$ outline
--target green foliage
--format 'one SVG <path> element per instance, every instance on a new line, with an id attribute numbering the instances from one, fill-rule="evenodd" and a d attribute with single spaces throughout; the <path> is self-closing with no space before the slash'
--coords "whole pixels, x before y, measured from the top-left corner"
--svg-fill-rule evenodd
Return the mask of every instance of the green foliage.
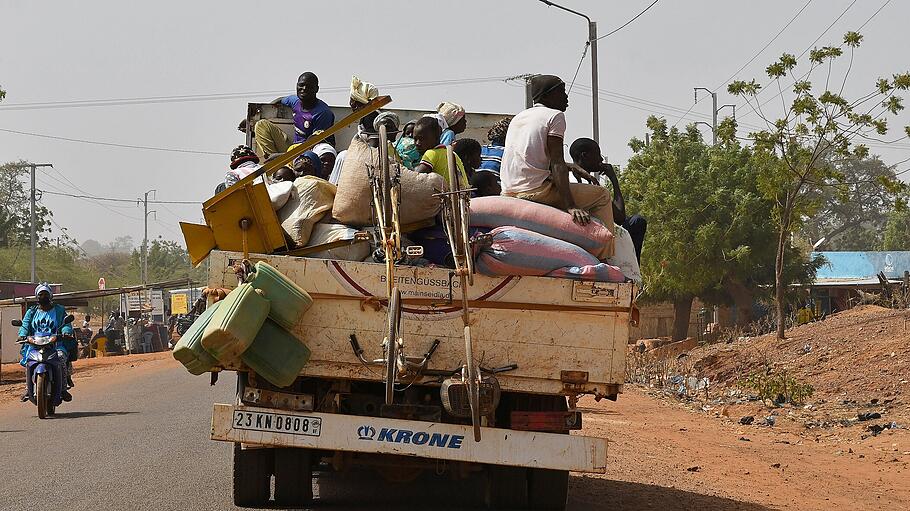
<path id="1" fill-rule="evenodd" d="M 896 195 L 902 193 L 893 169 L 884 164 L 878 157 L 848 158 L 832 163 L 831 168 L 837 176 L 837 182 L 817 189 L 813 198 L 819 206 L 812 217 L 807 219 L 801 227 L 800 234 L 810 245 L 825 237 L 819 250 L 850 250 L 865 251 L 878 249 L 882 244 L 885 227 L 888 222 L 888 213 L 892 206 Z"/>
<path id="2" fill-rule="evenodd" d="M 642 256 L 647 300 L 672 301 L 695 295 L 710 303 L 731 303 L 730 287 L 744 288 L 753 294 L 762 293 L 773 280 L 776 237 L 772 216 L 773 204 L 759 188 L 759 177 L 768 172 L 764 167 L 780 163 L 764 154 L 756 155 L 737 141 L 735 122 L 727 118 L 718 128 L 718 145 L 707 146 L 698 131 L 691 127 L 684 131 L 668 129 L 665 121 L 652 117 L 647 120 L 652 134 L 649 147 L 634 139 L 629 143 L 635 152 L 621 176 L 622 186 L 629 209 L 643 214 L 649 221 L 649 230 Z M 806 281 L 813 277 L 818 264 L 807 261 L 788 245 L 793 263 L 786 270 L 787 277 L 793 281 Z"/>
<path id="3" fill-rule="evenodd" d="M 28 243 L 30 239 L 30 209 L 29 190 L 25 184 L 29 178 L 28 162 L 20 161 L 0 165 L 0 248 L 9 247 L 18 243 Z M 39 202 L 36 207 L 36 229 L 38 236 L 38 242 L 43 245 L 48 245 L 52 241 L 48 236 L 50 230 L 52 213 Z"/>
<path id="4" fill-rule="evenodd" d="M 910 250 L 910 211 L 905 206 L 896 207 L 890 214 L 885 229 L 881 249 L 887 251 Z"/>
<path id="5" fill-rule="evenodd" d="M 775 270 L 775 286 L 779 324 L 778 336 L 783 337 L 784 296 L 787 284 L 784 274 L 788 239 L 801 228 L 804 220 L 812 217 L 825 205 L 827 187 L 841 187 L 847 183 L 845 174 L 836 167 L 839 163 L 852 158 L 866 158 L 869 149 L 857 142 L 886 134 L 888 130 L 888 115 L 895 115 L 904 109 L 901 100 L 895 93 L 910 89 L 910 74 L 900 74 L 878 79 L 872 92 L 852 101 L 845 98 L 842 93 L 853 65 L 854 52 L 861 45 L 862 35 L 849 31 L 842 40 L 850 55 L 850 65 L 842 79 L 832 79 L 833 63 L 844 54 L 844 48 L 831 46 L 813 49 L 809 55 L 809 70 L 804 77 L 787 86 L 780 81 L 792 75 L 797 63 L 793 55 L 785 54 L 766 68 L 766 74 L 783 91 L 790 91 L 792 98 L 778 119 L 766 115 L 756 82 L 735 81 L 728 86 L 728 93 L 741 97 L 765 123 L 766 128 L 750 134 L 757 158 L 765 160 L 767 164 L 761 166 L 758 186 L 764 196 L 773 202 L 772 216 L 777 227 Z M 825 88 L 819 93 L 814 93 L 808 78 L 817 69 L 826 69 Z M 901 185 L 895 180 L 882 176 L 881 181 L 885 189 L 898 189 Z M 910 136 L 910 126 L 904 129 Z"/>
<path id="6" fill-rule="evenodd" d="M 741 382 L 742 386 L 752 390 L 764 401 L 769 401 L 780 404 L 787 403 L 802 404 L 813 395 L 814 389 L 810 384 L 801 382 L 790 376 L 786 370 L 777 371 L 768 365 L 763 370 L 754 372 Z"/>

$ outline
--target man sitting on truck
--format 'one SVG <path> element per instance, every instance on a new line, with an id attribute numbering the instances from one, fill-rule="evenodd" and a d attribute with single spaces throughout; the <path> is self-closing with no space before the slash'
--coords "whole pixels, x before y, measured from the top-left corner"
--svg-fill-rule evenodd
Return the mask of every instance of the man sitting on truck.
<path id="1" fill-rule="evenodd" d="M 515 197 L 553 206 L 570 213 L 577 224 L 584 225 L 589 224 L 592 214 L 612 231 L 613 227 L 612 201 L 606 189 L 597 185 L 569 182 L 570 169 L 578 181 L 596 182 L 587 171 L 574 165 L 570 167 L 564 160 L 563 140 L 566 127 L 565 112 L 568 106 L 568 98 L 565 84 L 559 77 L 551 75 L 535 75 L 529 83 L 534 106 L 519 113 L 511 120 L 506 137 L 500 175 L 503 195 Z M 606 247 L 605 254 L 612 254 L 612 247 Z"/>
<path id="2" fill-rule="evenodd" d="M 592 138 L 580 138 L 573 142 L 569 150 L 570 155 L 575 163 L 589 173 L 604 173 L 610 181 L 613 191 L 612 211 L 615 223 L 620 225 L 628 231 L 634 245 L 637 259 L 640 263 L 641 251 L 647 227 L 646 219 L 637 214 L 627 218 L 623 197 L 614 167 L 608 163 L 604 162 L 599 145 Z"/>
<path id="3" fill-rule="evenodd" d="M 282 104 L 292 108 L 295 131 L 293 138 L 289 137 L 274 123 L 267 119 L 262 119 L 255 123 L 254 130 L 255 148 L 258 155 L 263 159 L 273 154 L 286 152 L 292 144 L 304 142 L 317 130 L 326 130 L 334 124 L 334 114 L 325 102 L 316 97 L 319 89 L 318 78 L 313 72 L 304 72 L 298 79 L 296 89 L 296 95 L 291 95 L 273 100 L 272 104 Z M 335 141 L 333 135 L 325 141 L 333 145 Z M 247 129 L 244 121 L 239 127 L 243 132 Z"/>

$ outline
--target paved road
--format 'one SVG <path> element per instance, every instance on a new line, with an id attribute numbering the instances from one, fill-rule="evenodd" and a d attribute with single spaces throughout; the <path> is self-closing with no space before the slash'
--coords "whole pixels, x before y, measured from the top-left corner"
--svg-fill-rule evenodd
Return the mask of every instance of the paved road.
<path id="1" fill-rule="evenodd" d="M 34 405 L 15 403 L 0 405 L 0 506 L 4 510 L 97 510 L 101 509 L 158 510 L 215 510 L 234 509 L 231 502 L 230 445 L 209 440 L 212 402 L 232 402 L 235 379 L 227 373 L 215 387 L 208 386 L 208 377 L 193 377 L 172 361 L 157 361 L 108 376 L 98 375 L 74 388 L 74 401 L 59 408 L 59 414 L 51 420 L 38 420 Z M 473 503 L 468 495 L 477 495 L 476 483 L 458 483 L 455 489 L 450 481 L 435 479 L 424 481 L 417 487 L 385 484 L 371 472 L 359 474 L 329 474 L 317 479 L 315 489 L 320 509 L 396 509 L 434 502 L 464 507 Z M 34 482 L 27 474 L 56 475 L 57 488 Z M 51 489 L 39 498 L 23 489 L 30 487 Z"/>
<path id="2" fill-rule="evenodd" d="M 80 381 L 74 392 L 74 401 L 61 407 L 56 418 L 42 421 L 36 417 L 34 405 L 17 403 L 0 404 L 0 511 L 157 510 L 215 510 L 238 509 L 232 506 L 230 473 L 231 445 L 209 440 L 212 403 L 233 401 L 234 377 L 227 373 L 215 387 L 208 386 L 208 377 L 193 377 L 170 358 L 150 361 Z M 372 471 L 318 475 L 314 484 L 315 508 L 334 510 L 437 509 L 479 509 L 480 480 L 455 481 L 429 476 L 407 485 L 386 483 Z M 761 511 L 766 508 L 659 486 L 572 475 L 569 510 L 680 509 Z M 45 484 L 47 478 L 59 480 L 57 485 Z M 42 495 L 31 494 L 27 489 L 38 488 Z"/>

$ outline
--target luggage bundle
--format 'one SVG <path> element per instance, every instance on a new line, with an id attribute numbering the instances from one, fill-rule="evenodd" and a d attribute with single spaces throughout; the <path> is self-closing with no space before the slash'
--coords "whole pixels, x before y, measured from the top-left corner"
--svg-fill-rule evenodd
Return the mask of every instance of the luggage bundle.
<path id="1" fill-rule="evenodd" d="M 479 197 L 471 200 L 471 227 L 491 228 L 492 243 L 476 248 L 476 267 L 480 273 L 491 276 L 510 275 L 530 275 L 610 282 L 641 279 L 630 237 L 628 245 L 632 252 L 630 262 L 623 237 L 615 238 L 613 232 L 595 219 L 585 226 L 576 224 L 569 213 L 550 206 L 521 199 L 501 196 Z M 615 241 L 615 255 L 606 257 Z"/>
<path id="2" fill-rule="evenodd" d="M 312 299 L 305 291 L 273 267 L 263 262 L 258 262 L 249 282 L 242 284 L 228 294 L 225 299 L 212 305 L 198 318 L 175 346 L 173 356 L 185 366 L 191 374 L 198 375 L 212 370 L 220 365 L 241 361 L 259 375 L 277 387 L 285 387 L 292 384 L 311 356 L 309 349 L 290 331 L 312 304 Z"/>

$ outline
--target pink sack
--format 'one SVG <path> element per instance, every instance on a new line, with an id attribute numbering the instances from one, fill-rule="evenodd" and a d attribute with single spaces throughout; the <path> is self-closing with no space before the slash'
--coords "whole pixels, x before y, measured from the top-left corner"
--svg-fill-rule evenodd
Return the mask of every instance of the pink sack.
<path id="1" fill-rule="evenodd" d="M 471 210 L 470 223 L 472 227 L 488 227 L 513 226 L 538 233 L 573 244 L 598 257 L 602 255 L 605 247 L 611 247 L 613 236 L 612 231 L 594 219 L 586 227 L 576 224 L 569 213 L 550 206 L 522 199 L 500 196 L 488 196 L 471 199 Z"/>
<path id="2" fill-rule="evenodd" d="M 601 262 L 581 248 L 570 243 L 513 226 L 505 226 L 494 229 L 490 232 L 493 239 L 492 245 L 478 248 L 475 265 L 479 273 L 492 276 L 518 275 L 559 277 L 580 280 L 606 282 L 624 282 L 626 279 L 619 268 Z"/>

